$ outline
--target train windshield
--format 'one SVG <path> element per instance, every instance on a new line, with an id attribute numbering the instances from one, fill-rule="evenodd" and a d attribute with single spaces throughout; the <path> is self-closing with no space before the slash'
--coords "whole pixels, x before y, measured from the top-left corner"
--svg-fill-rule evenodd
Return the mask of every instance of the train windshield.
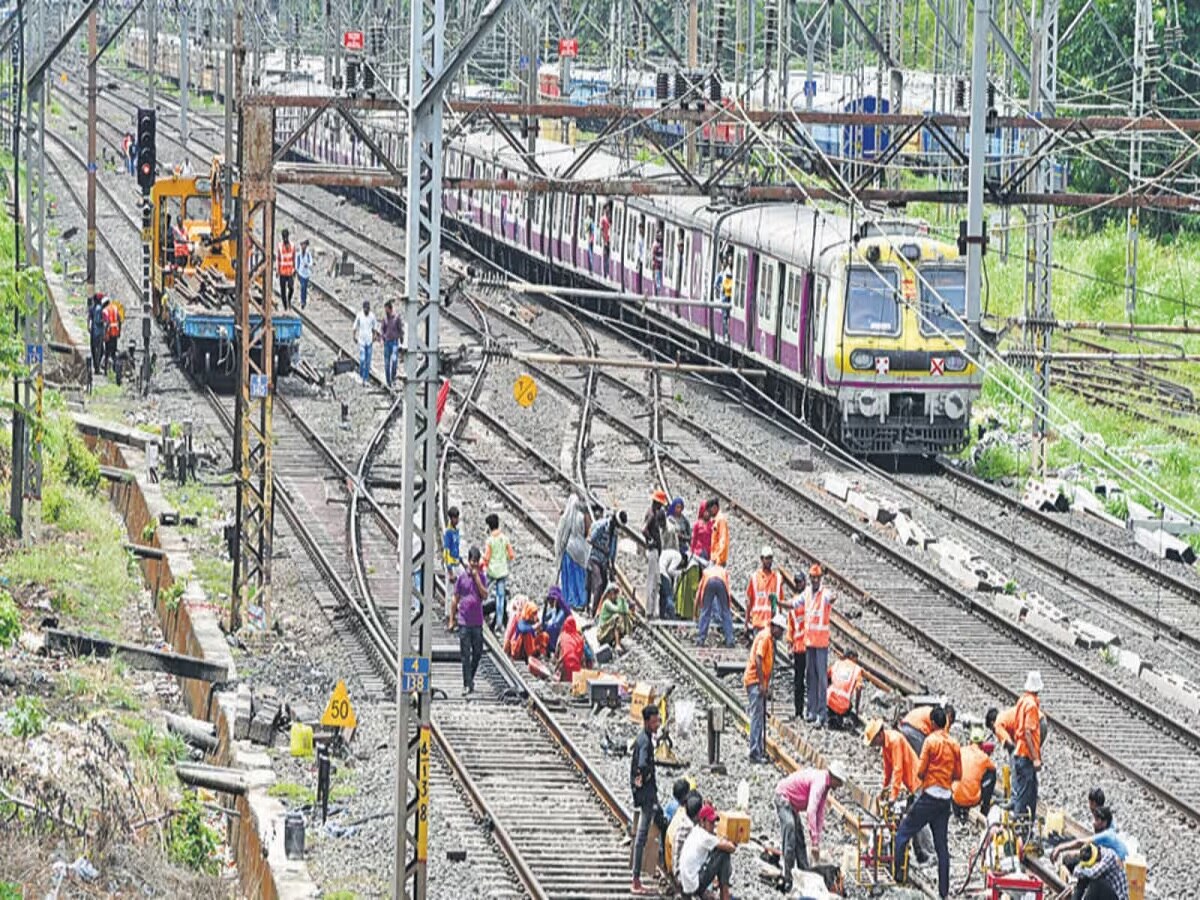
<path id="1" fill-rule="evenodd" d="M 897 296 L 898 284 L 898 273 L 893 269 L 883 268 L 851 267 L 848 271 L 846 301 L 846 330 L 853 333 L 894 335 L 900 332 L 900 314 Z"/>
<path id="2" fill-rule="evenodd" d="M 920 289 L 922 318 L 921 329 L 923 334 L 960 334 L 964 331 L 959 319 L 965 317 L 966 303 L 965 269 L 958 267 L 923 267 L 920 271 Z"/>

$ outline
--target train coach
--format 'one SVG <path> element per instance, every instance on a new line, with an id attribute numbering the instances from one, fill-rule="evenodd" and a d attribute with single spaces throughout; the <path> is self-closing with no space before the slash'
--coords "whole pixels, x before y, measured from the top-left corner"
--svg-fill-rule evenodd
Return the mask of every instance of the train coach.
<path id="1" fill-rule="evenodd" d="M 776 399 L 855 453 L 909 456 L 958 451 L 967 444 L 971 405 L 980 390 L 981 372 L 965 357 L 960 319 L 965 313 L 965 267 L 956 245 L 930 236 L 922 223 L 906 219 L 858 227 L 850 219 L 800 204 L 773 203 L 721 208 L 700 197 L 609 197 L 547 193 L 535 195 L 451 189 L 444 196 L 445 213 L 475 248 L 535 279 L 542 271 L 561 282 L 590 283 L 617 291 L 703 301 L 720 300 L 727 262 L 732 276 L 729 323 L 718 307 L 680 303 L 636 307 L 656 328 L 666 328 L 689 343 L 699 340 L 711 355 L 729 354 L 736 362 L 769 370 L 768 388 Z M 447 176 L 482 179 L 524 177 L 525 163 L 498 135 L 483 131 L 458 137 L 447 150 Z M 662 176 L 668 170 L 647 164 L 633 172 L 617 158 L 600 152 L 590 155 L 575 176 L 585 180 Z M 548 141 L 538 141 L 540 163 L 547 172 L 567 168 L 580 150 Z M 597 239 L 589 253 L 586 223 L 608 212 L 611 251 L 606 262 Z M 649 250 L 657 233 L 663 240 L 662 289 L 655 290 Z"/>

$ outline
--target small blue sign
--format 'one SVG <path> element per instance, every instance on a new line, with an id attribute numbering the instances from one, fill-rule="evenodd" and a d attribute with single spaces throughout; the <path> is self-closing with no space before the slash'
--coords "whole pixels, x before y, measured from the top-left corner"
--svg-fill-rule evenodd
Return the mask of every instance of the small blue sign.
<path id="1" fill-rule="evenodd" d="M 403 657 L 401 669 L 401 689 L 403 693 L 419 692 L 423 693 L 429 690 L 430 659 L 426 657 Z"/>
<path id="2" fill-rule="evenodd" d="M 526 55 L 520 55 L 519 60 L 519 69 L 525 70 L 529 65 L 529 57 Z"/>
<path id="3" fill-rule="evenodd" d="M 266 375 L 262 374 L 250 374 L 250 397 L 256 399 L 266 398 L 268 394 L 268 380 Z"/>
<path id="4" fill-rule="evenodd" d="M 804 84 L 804 95 L 807 97 L 815 97 L 817 93 L 817 82 L 814 80 L 806 80 Z"/>
<path id="5" fill-rule="evenodd" d="M 25 357 L 27 365 L 42 365 L 44 358 L 44 346 L 39 344 L 30 343 L 26 345 L 26 353 Z"/>

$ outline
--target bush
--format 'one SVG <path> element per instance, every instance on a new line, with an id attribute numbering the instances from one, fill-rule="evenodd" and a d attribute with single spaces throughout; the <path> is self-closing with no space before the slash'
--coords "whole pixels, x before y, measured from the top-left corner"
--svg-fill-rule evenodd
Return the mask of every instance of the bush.
<path id="1" fill-rule="evenodd" d="M 6 649 L 14 645 L 19 637 L 21 626 L 18 610 L 14 601 L 8 591 L 0 591 L 0 649 Z"/>
<path id="2" fill-rule="evenodd" d="M 979 455 L 975 463 L 975 474 L 982 479 L 991 481 L 1018 475 L 1021 470 L 1018 460 L 1011 448 L 1002 444 L 995 444 L 984 449 Z"/>
<path id="3" fill-rule="evenodd" d="M 44 727 L 46 712 L 40 697 L 25 695 L 18 697 L 7 713 L 11 733 L 17 738 L 30 738 L 42 733 Z"/>
<path id="4" fill-rule="evenodd" d="M 218 834 L 203 821 L 203 810 L 193 792 L 186 792 L 175 815 L 171 819 L 167 829 L 167 848 L 169 858 L 177 864 L 212 875 L 218 874 L 218 864 L 215 855 L 218 845 Z"/>
<path id="5" fill-rule="evenodd" d="M 1109 514 L 1123 521 L 1128 519 L 1128 501 L 1124 494 L 1118 493 L 1107 498 L 1104 503 L 1105 509 Z"/>
<path id="6" fill-rule="evenodd" d="M 73 429 L 67 433 L 66 448 L 66 457 L 63 464 L 63 475 L 67 483 L 89 490 L 95 490 L 101 482 L 100 464 L 97 458 L 86 445 L 81 437 Z"/>

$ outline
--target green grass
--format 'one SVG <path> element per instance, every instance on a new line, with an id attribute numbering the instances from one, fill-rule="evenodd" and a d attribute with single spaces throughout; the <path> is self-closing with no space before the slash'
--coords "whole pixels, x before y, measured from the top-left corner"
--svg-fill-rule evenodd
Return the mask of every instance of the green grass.
<path id="1" fill-rule="evenodd" d="M 222 511 L 216 490 L 197 483 L 190 483 L 184 486 L 174 485 L 164 487 L 164 498 L 183 516 L 194 516 L 201 521 L 208 519 L 215 520 L 221 517 Z"/>
<path id="2" fill-rule="evenodd" d="M 315 802 L 315 793 L 313 789 L 304 786 L 293 782 L 278 782 L 268 788 L 268 795 L 282 800 L 292 807 L 311 805 Z"/>
<path id="3" fill-rule="evenodd" d="M 226 605 L 231 590 L 233 569 L 231 562 L 211 555 L 193 554 L 194 574 L 203 588 L 209 602 L 215 604 Z"/>

